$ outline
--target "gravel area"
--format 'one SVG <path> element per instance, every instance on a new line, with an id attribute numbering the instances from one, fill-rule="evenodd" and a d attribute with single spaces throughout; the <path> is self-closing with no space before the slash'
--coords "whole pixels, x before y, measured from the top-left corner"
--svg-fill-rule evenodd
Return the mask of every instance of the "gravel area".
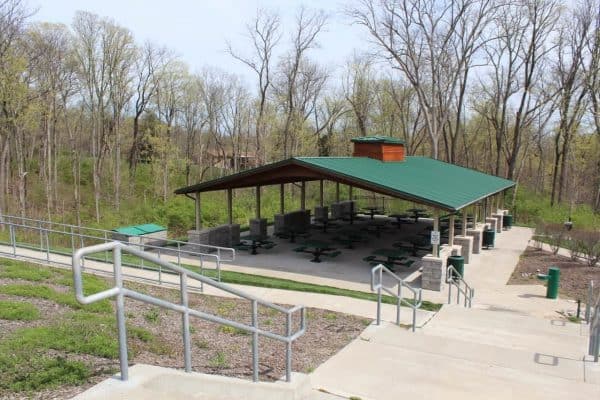
<path id="1" fill-rule="evenodd" d="M 547 273 L 548 267 L 555 266 L 559 268 L 561 272 L 560 281 L 560 296 L 582 301 L 586 303 L 588 296 L 588 289 L 590 280 L 594 280 L 599 285 L 596 296 L 600 290 L 600 267 L 589 267 L 586 263 L 573 260 L 569 257 L 558 255 L 532 247 L 528 247 L 522 255 L 518 264 L 510 278 L 508 284 L 537 284 L 544 285 L 544 282 L 536 278 L 537 273 Z"/>

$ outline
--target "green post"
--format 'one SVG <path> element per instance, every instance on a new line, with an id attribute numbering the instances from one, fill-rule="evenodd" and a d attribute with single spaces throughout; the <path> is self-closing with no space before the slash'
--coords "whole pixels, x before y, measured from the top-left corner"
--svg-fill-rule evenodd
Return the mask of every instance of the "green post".
<path id="1" fill-rule="evenodd" d="M 548 281 L 547 285 L 547 289 L 546 298 L 551 299 L 556 299 L 558 298 L 560 279 L 560 269 L 557 267 L 550 267 L 548 270 L 548 274 L 538 274 L 538 279 L 544 280 Z"/>

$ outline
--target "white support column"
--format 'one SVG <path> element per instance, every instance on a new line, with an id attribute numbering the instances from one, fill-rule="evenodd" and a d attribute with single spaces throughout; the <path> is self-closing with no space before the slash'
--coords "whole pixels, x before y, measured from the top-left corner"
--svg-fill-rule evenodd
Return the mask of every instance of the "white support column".
<path id="1" fill-rule="evenodd" d="M 433 230 L 439 232 L 439 211 L 438 209 L 434 209 L 433 222 Z M 432 246 L 433 254 L 434 258 L 439 256 L 439 244 L 437 244 Z"/>
<path id="2" fill-rule="evenodd" d="M 195 227 L 196 231 L 200 231 L 202 229 L 201 210 L 201 202 L 200 193 L 198 192 L 196 193 L 195 194 Z"/>
<path id="3" fill-rule="evenodd" d="M 301 210 L 305 210 L 306 208 L 306 183 L 307 182 L 303 181 L 301 183 Z"/>
<path id="4" fill-rule="evenodd" d="M 464 236 L 466 236 L 467 232 L 467 209 L 466 207 L 462 209 L 462 230 L 461 234 Z"/>
<path id="5" fill-rule="evenodd" d="M 233 207 L 232 203 L 233 199 L 232 190 L 230 187 L 228 190 L 227 188 L 227 199 L 228 217 L 228 221 L 229 225 L 233 225 Z"/>
<path id="6" fill-rule="evenodd" d="M 453 214 L 449 216 L 449 227 L 448 242 L 449 246 L 452 246 L 454 243 L 454 230 L 455 232 L 454 226 L 455 218 L 454 214 Z"/>
<path id="7" fill-rule="evenodd" d="M 256 186 L 256 219 L 260 219 L 261 217 L 261 188 L 260 186 Z"/>

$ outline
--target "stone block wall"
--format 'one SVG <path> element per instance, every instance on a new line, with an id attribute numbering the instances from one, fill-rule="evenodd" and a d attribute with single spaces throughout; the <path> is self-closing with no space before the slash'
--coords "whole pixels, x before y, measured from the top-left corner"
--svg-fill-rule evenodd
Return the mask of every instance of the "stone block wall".
<path id="1" fill-rule="evenodd" d="M 482 226 L 479 225 L 472 229 L 467 229 L 467 236 L 473 237 L 472 253 L 475 254 L 480 254 L 482 250 L 483 230 Z"/>
<path id="2" fill-rule="evenodd" d="M 501 233 L 503 229 L 503 218 L 504 214 L 502 213 L 496 213 L 498 214 L 493 214 L 492 217 L 496 219 L 496 230 L 495 228 L 496 233 Z"/>
<path id="3" fill-rule="evenodd" d="M 240 239 L 240 226 L 236 224 L 231 225 L 223 225 L 204 229 L 199 231 L 193 230 L 188 231 L 188 243 L 193 244 L 201 244 L 226 247 L 230 247 L 238 243 Z"/>
<path id="4" fill-rule="evenodd" d="M 345 200 L 347 201 L 343 201 L 336 203 L 331 204 L 331 217 L 334 219 L 344 218 L 347 217 L 348 213 L 353 210 L 356 211 L 356 206 L 354 201 L 350 200 Z"/>
<path id="5" fill-rule="evenodd" d="M 267 236 L 267 219 L 265 218 L 260 218 L 258 219 L 250 219 L 249 223 L 250 227 L 250 234 L 256 236 L 263 237 L 263 238 Z"/>
<path id="6" fill-rule="evenodd" d="M 469 264 L 471 257 L 473 253 L 473 245 L 474 237 L 469 236 L 458 235 L 454 237 L 454 243 L 459 246 L 461 246 L 461 255 L 465 259 L 465 264 Z"/>
<path id="7" fill-rule="evenodd" d="M 424 256 L 421 261 L 422 277 L 421 287 L 426 290 L 441 291 L 445 288 L 446 271 L 445 264 L 441 258 L 430 255 Z"/>
<path id="8" fill-rule="evenodd" d="M 329 211 L 327 206 L 322 206 L 324 207 L 316 206 L 314 210 L 314 216 L 316 219 L 320 219 L 324 220 L 328 218 L 328 215 Z"/>
<path id="9" fill-rule="evenodd" d="M 493 217 L 488 217 L 485 219 L 486 225 L 487 225 L 489 229 L 496 231 L 497 231 L 497 226 L 496 228 L 497 223 L 497 219 Z"/>

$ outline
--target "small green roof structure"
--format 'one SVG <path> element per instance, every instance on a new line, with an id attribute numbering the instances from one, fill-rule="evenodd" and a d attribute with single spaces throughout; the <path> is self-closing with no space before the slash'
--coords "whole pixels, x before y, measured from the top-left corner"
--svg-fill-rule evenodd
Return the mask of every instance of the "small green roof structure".
<path id="1" fill-rule="evenodd" d="M 166 230 L 166 228 L 156 224 L 140 224 L 142 225 L 137 225 L 121 227 L 113 229 L 113 231 L 124 235 L 131 236 L 140 236 L 153 233 L 164 231 Z"/>
<path id="2" fill-rule="evenodd" d="M 368 136 L 358 137 L 350 140 L 354 143 L 372 143 L 393 144 L 405 144 L 405 141 L 399 138 L 395 138 L 395 137 L 375 135 L 376 136 Z"/>

